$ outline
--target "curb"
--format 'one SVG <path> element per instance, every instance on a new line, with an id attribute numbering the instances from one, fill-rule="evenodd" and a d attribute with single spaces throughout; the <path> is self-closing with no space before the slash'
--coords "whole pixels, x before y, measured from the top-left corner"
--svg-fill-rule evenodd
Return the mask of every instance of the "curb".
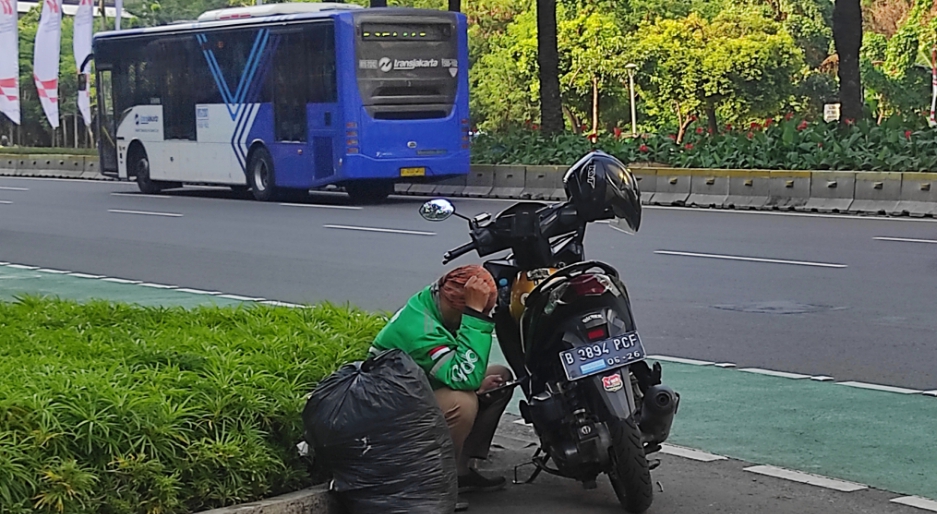
<path id="1" fill-rule="evenodd" d="M 13 177 L 40 178 L 56 178 L 86 180 L 115 181 L 115 179 L 103 175 L 95 171 L 61 170 L 37 170 L 15 169 L 6 169 L 0 168 L 0 176 Z"/>
<path id="2" fill-rule="evenodd" d="M 263 500 L 206 511 L 202 511 L 202 514 L 340 514 L 340 509 L 336 500 L 327 490 L 324 485 L 311 488 Z"/>

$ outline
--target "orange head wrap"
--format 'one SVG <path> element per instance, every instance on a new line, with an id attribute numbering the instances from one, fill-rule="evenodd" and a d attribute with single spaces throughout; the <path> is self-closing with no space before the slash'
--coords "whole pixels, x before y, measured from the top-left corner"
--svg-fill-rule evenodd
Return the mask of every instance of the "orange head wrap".
<path id="1" fill-rule="evenodd" d="M 453 307 L 460 310 L 465 309 L 465 300 L 464 285 L 473 277 L 478 277 L 489 290 L 489 296 L 484 312 L 489 312 L 495 305 L 497 298 L 497 290 L 494 279 L 488 271 L 479 265 L 468 265 L 454 269 L 439 279 L 437 283 L 440 297 L 446 301 Z"/>

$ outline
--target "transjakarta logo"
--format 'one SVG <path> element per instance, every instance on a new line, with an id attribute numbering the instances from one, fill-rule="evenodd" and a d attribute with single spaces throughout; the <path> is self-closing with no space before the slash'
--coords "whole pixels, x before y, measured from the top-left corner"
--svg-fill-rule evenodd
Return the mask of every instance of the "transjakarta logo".
<path id="1" fill-rule="evenodd" d="M 436 59 L 429 59 L 393 60 L 387 57 L 379 59 L 379 68 L 384 72 L 388 72 L 392 70 L 412 70 L 420 68 L 435 68 L 439 67 L 439 61 Z"/>
<path id="2" fill-rule="evenodd" d="M 143 115 L 135 114 L 135 123 L 137 126 L 142 125 L 146 125 L 152 123 L 158 123 L 160 118 L 156 115 Z"/>

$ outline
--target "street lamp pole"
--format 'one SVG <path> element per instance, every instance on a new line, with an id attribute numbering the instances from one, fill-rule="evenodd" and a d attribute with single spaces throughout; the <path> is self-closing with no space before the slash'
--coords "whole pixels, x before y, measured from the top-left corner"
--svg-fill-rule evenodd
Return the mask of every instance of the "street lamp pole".
<path id="1" fill-rule="evenodd" d="M 630 63 L 625 66 L 629 77 L 630 102 L 632 129 L 632 137 L 637 137 L 636 116 L 635 94 L 634 85 L 634 77 L 637 65 Z"/>

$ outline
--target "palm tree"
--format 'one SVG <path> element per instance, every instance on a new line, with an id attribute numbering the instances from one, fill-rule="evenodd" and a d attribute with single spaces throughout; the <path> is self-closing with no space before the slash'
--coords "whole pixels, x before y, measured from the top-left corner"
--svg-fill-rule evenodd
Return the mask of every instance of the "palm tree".
<path id="1" fill-rule="evenodd" d="M 858 120 L 863 115 L 863 102 L 859 60 L 863 34 L 862 23 L 862 13 L 860 0 L 836 0 L 833 15 L 833 31 L 834 41 L 839 60 L 838 73 L 840 84 L 841 120 L 845 122 L 849 120 Z"/>
<path id="2" fill-rule="evenodd" d="M 540 86 L 541 130 L 548 135 L 562 132 L 564 125 L 559 83 L 559 59 L 557 45 L 556 0 L 537 0 L 538 52 L 538 61 Z"/>

